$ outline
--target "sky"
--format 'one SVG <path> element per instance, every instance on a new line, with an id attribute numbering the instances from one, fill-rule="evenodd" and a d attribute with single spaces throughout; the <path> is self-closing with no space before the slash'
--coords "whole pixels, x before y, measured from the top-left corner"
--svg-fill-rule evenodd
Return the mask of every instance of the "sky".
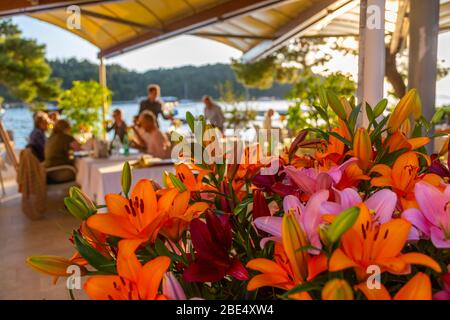
<path id="1" fill-rule="evenodd" d="M 151 69 L 168 68 L 186 65 L 202 65 L 211 63 L 229 63 L 232 58 L 238 58 L 242 55 L 240 51 L 215 41 L 192 36 L 179 36 L 151 45 L 127 53 L 107 60 L 107 63 L 117 63 L 129 69 L 141 72 Z M 25 16 L 13 17 L 14 22 L 18 24 L 25 37 L 36 38 L 38 42 L 46 45 L 48 59 L 75 57 L 88 59 L 93 62 L 97 61 L 98 49 L 88 42 L 70 33 L 52 25 Z M 355 57 L 337 54 L 327 67 L 332 71 L 340 71 L 351 73 L 356 80 L 357 68 L 357 61 Z M 445 60 L 444 66 L 450 67 L 450 31 L 439 36 L 438 55 L 438 60 Z M 450 75 L 437 83 L 437 93 L 438 99 L 444 99 L 450 101 Z"/>

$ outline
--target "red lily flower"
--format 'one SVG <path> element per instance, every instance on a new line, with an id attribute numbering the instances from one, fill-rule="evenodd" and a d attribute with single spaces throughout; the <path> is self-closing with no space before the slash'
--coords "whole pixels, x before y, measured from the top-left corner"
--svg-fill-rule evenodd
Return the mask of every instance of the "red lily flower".
<path id="1" fill-rule="evenodd" d="M 255 189 L 253 195 L 254 195 L 253 204 L 253 209 L 252 213 L 253 219 L 254 220 L 257 218 L 267 216 L 271 216 L 270 210 L 267 203 L 266 203 L 264 195 L 262 191 L 258 189 Z"/>
<path id="2" fill-rule="evenodd" d="M 239 280 L 248 280 L 248 272 L 239 260 L 235 257 L 230 256 L 229 252 L 232 244 L 232 233 L 228 215 L 224 215 L 220 218 L 210 211 L 205 214 L 206 218 L 206 224 L 199 219 L 194 219 L 190 225 L 191 238 L 195 251 L 195 261 L 188 266 L 183 275 L 183 279 L 188 282 L 214 282 L 223 279 L 227 274 Z"/>

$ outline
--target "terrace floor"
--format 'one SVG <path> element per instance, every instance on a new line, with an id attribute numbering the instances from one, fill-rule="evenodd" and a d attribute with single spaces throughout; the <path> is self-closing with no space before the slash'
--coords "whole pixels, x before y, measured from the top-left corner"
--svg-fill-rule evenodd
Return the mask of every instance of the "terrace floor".
<path id="1" fill-rule="evenodd" d="M 63 210 L 62 194 L 49 194 L 47 212 L 44 218 L 38 221 L 30 221 L 21 211 L 21 197 L 16 193 L 17 187 L 12 180 L 7 185 L 7 197 L 0 202 L 0 299 L 32 299 L 36 300 L 47 299 L 70 299 L 66 284 L 66 279 L 60 278 L 55 286 L 52 277 L 37 272 L 29 268 L 25 263 L 26 257 L 30 255 L 55 255 L 69 258 L 75 252 L 68 239 L 72 229 L 78 228 L 79 222 Z M 74 292 L 76 299 L 86 298 L 82 291 Z"/>

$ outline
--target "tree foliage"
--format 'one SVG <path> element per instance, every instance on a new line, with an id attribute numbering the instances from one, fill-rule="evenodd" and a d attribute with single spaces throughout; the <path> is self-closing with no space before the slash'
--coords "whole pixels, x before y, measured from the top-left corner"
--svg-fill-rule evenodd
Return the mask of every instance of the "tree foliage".
<path id="1" fill-rule="evenodd" d="M 103 97 L 105 96 L 109 105 L 111 98 L 111 92 L 106 88 L 100 85 L 98 82 L 92 80 L 90 81 L 74 81 L 72 88 L 63 92 L 59 101 L 59 105 L 63 110 L 63 115 L 71 121 L 72 125 L 72 130 L 74 133 L 83 132 L 92 132 L 95 134 L 99 133 L 101 121 L 100 118 L 100 109 L 103 104 Z"/>
<path id="2" fill-rule="evenodd" d="M 60 81 L 51 77 L 51 69 L 45 58 L 45 46 L 38 44 L 35 40 L 23 38 L 18 27 L 9 20 L 0 20 L 0 86 L 2 86 L 8 91 L 10 95 L 18 99 L 29 103 L 34 102 L 54 100 L 57 98 L 60 92 Z"/>
<path id="3" fill-rule="evenodd" d="M 245 93 L 245 88 L 237 82 L 236 77 L 229 64 L 215 64 L 200 66 L 186 66 L 167 69 L 158 69 L 141 72 L 129 70 L 117 64 L 109 64 L 107 67 L 107 84 L 113 93 L 113 100 L 118 101 L 133 100 L 139 97 L 145 96 L 148 84 L 152 83 L 156 83 L 160 85 L 164 96 L 175 96 L 180 99 L 187 98 L 185 99 L 199 100 L 204 95 L 209 95 L 215 98 L 221 97 L 218 86 L 225 81 L 230 81 L 235 91 L 240 94 Z M 72 82 L 77 80 L 86 81 L 98 79 L 98 65 L 86 60 L 79 60 L 72 58 L 71 59 L 50 61 L 53 71 L 53 75 L 63 80 L 62 86 L 66 89 L 70 88 Z M 283 97 L 290 90 L 290 85 L 284 85 L 276 84 L 269 90 L 265 90 L 253 89 L 249 90 L 250 97 L 270 96 Z"/>

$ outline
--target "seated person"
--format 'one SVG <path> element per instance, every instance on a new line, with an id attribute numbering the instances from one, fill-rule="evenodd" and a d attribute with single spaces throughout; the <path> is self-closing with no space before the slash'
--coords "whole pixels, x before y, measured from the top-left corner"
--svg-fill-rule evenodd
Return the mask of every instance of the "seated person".
<path id="1" fill-rule="evenodd" d="M 165 134 L 161 132 L 157 124 L 155 115 L 149 111 L 143 111 L 139 117 L 139 128 L 133 127 L 135 134 L 133 145 L 135 147 L 146 153 L 158 158 L 165 159 L 170 158 L 171 154 L 171 145 L 169 140 Z"/>
<path id="2" fill-rule="evenodd" d="M 34 116 L 34 128 L 31 133 L 29 137 L 29 141 L 27 147 L 29 147 L 34 155 L 42 162 L 45 156 L 44 151 L 45 146 L 46 142 L 46 133 L 50 120 L 45 112 L 37 112 Z"/>
<path id="3" fill-rule="evenodd" d="M 108 133 L 109 132 L 114 129 L 114 135 L 113 140 L 118 135 L 120 139 L 123 144 L 124 137 L 127 131 L 127 126 L 122 116 L 122 111 L 119 109 L 115 109 L 113 112 L 112 117 L 113 115 L 114 122 L 111 126 L 106 128 Z"/>
<path id="4" fill-rule="evenodd" d="M 45 146 L 45 165 L 47 168 L 64 165 L 74 165 L 73 150 L 79 149 L 79 145 L 75 139 L 70 133 L 70 125 L 68 121 L 64 120 L 58 120 L 55 124 L 51 135 L 48 139 Z M 47 177 L 50 183 L 61 183 L 75 180 L 75 173 L 71 170 L 57 170 L 59 171 L 49 172 Z"/>

